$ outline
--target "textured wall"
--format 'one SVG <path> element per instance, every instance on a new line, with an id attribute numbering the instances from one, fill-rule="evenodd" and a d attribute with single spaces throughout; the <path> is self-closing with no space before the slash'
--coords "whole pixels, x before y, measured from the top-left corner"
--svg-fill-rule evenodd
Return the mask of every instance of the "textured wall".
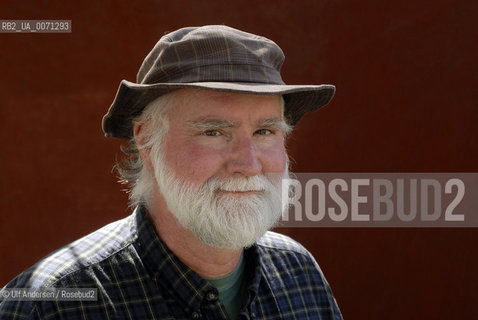
<path id="1" fill-rule="evenodd" d="M 9 1 L 0 3 L 0 19 L 72 19 L 72 34 L 0 34 L 0 131 L 2 142 L 0 161 L 0 286 L 49 252 L 109 222 L 128 215 L 127 199 L 110 170 L 121 141 L 103 138 L 100 124 L 122 78 L 133 80 L 144 56 L 164 32 L 188 25 L 225 24 L 269 37 L 277 42 L 287 54 L 282 76 L 290 84 L 331 83 L 337 85 L 337 95 L 328 107 L 303 119 L 289 143 L 289 148 L 296 172 L 478 172 L 477 49 L 478 27 L 476 2 L 447 0 L 427 1 L 335 0 L 277 1 L 84 1 L 73 4 L 60 1 Z M 477 318 L 476 293 L 478 289 L 477 258 L 478 231 L 474 229 L 338 229 L 282 229 L 304 244 L 316 255 L 333 289 L 345 319 L 448 319 Z"/>

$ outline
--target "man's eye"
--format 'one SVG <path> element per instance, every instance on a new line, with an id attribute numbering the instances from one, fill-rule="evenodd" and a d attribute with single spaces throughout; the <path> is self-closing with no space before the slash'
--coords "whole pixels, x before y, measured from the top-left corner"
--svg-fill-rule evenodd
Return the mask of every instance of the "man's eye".
<path id="1" fill-rule="evenodd" d="M 222 134 L 217 130 L 208 130 L 204 132 L 203 131 L 203 135 L 208 136 L 219 136 Z"/>
<path id="2" fill-rule="evenodd" d="M 258 130 L 254 133 L 261 135 L 268 135 L 274 133 L 271 130 L 267 129 L 260 129 Z"/>

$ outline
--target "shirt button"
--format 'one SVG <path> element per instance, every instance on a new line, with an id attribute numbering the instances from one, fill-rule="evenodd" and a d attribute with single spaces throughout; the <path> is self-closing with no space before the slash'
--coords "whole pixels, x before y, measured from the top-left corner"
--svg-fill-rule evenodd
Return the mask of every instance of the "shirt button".
<path id="1" fill-rule="evenodd" d="M 192 315 L 192 319 L 199 319 L 201 317 L 200 313 L 196 312 L 193 312 Z"/>
<path id="2" fill-rule="evenodd" d="M 206 297 L 207 300 L 211 302 L 217 300 L 217 295 L 213 292 L 209 292 Z"/>

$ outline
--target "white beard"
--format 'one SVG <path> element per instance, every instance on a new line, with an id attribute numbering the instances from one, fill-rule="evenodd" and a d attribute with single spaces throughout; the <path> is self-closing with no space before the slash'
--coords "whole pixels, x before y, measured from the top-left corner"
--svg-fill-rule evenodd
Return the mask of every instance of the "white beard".
<path id="1" fill-rule="evenodd" d="M 264 233 L 275 225 L 281 217 L 283 210 L 281 198 L 281 190 L 282 178 L 288 177 L 288 172 L 249 177 L 233 177 L 226 179 L 210 178 L 201 186 L 197 186 L 184 179 L 178 179 L 171 170 L 167 168 L 164 161 L 157 159 L 155 169 L 156 180 L 170 212 L 176 217 L 180 225 L 189 230 L 201 241 L 211 246 L 219 248 L 236 249 L 248 247 L 255 243 Z M 257 191 L 252 194 L 233 194 L 225 191 L 253 191 Z"/>

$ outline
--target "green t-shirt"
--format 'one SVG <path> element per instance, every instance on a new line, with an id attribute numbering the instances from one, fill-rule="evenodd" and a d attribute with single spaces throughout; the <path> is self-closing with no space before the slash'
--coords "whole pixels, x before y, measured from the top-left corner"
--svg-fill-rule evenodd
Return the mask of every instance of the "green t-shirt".
<path id="1" fill-rule="evenodd" d="M 245 290 L 245 286 L 243 282 L 244 266 L 243 255 L 238 264 L 234 270 L 229 274 L 219 278 L 207 279 L 210 283 L 218 289 L 220 301 L 223 303 L 229 316 L 233 320 L 238 319 L 243 295 Z"/>

